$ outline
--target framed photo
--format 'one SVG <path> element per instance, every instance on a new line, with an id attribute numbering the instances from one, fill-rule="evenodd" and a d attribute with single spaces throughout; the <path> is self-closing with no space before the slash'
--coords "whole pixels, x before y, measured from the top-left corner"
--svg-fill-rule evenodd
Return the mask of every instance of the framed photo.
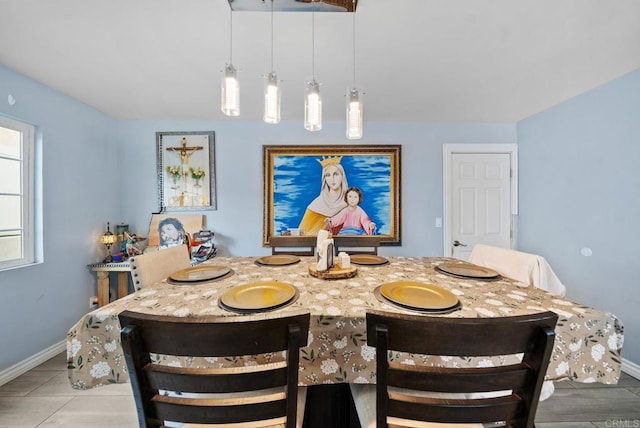
<path id="1" fill-rule="evenodd" d="M 177 245 L 182 245 L 184 242 L 184 237 L 187 232 L 191 237 L 205 228 L 205 216 L 201 214 L 152 214 L 149 227 L 148 238 L 148 247 L 160 247 L 165 248 Z"/>
<path id="2" fill-rule="evenodd" d="M 205 131 L 201 132 L 156 132 L 156 139 L 158 194 L 160 212 L 171 211 L 187 211 L 216 210 L 215 177 L 215 144 L 213 131 Z"/>
<path id="3" fill-rule="evenodd" d="M 268 245 L 271 236 L 316 236 L 319 230 L 330 229 L 333 235 L 380 235 L 382 245 L 401 245 L 400 228 L 400 165 L 401 145 L 389 145 L 354 146 L 348 145 L 319 145 L 315 146 L 263 146 L 264 204 L 263 245 Z"/>

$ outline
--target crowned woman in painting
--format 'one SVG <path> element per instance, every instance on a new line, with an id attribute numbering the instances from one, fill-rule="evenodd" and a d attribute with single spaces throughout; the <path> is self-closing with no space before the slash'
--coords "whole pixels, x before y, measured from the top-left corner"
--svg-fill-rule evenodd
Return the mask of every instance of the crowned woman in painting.
<path id="1" fill-rule="evenodd" d="M 322 167 L 321 186 L 320 193 L 307 207 L 300 223 L 299 228 L 304 230 L 305 235 L 317 235 L 317 232 L 326 227 L 326 219 L 332 217 L 348 206 L 344 199 L 345 193 L 348 188 L 347 179 L 343 166 L 341 164 L 342 156 L 329 157 L 318 160 Z"/>

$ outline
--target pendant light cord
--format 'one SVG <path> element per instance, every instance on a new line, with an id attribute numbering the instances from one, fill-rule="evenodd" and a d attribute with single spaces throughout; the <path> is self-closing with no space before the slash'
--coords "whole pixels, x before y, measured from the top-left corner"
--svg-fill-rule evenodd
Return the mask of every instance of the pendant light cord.
<path id="1" fill-rule="evenodd" d="M 312 0 L 312 80 L 315 80 L 315 2 L 316 1 Z"/>
<path id="2" fill-rule="evenodd" d="M 233 11 L 230 7 L 230 48 L 229 59 L 230 57 L 229 63 L 232 64 L 233 41 L 233 21 L 232 17 Z"/>
<path id="3" fill-rule="evenodd" d="M 353 27 L 352 25 L 353 31 L 352 37 L 353 49 L 353 84 L 355 88 L 356 80 L 356 21 L 355 17 L 356 5 L 356 0 L 352 0 L 353 8 Z"/>
<path id="4" fill-rule="evenodd" d="M 274 17 L 274 5 L 273 7 L 274 0 L 271 0 L 271 71 L 272 73 L 274 69 L 273 65 L 274 51 L 274 27 L 273 23 Z"/>

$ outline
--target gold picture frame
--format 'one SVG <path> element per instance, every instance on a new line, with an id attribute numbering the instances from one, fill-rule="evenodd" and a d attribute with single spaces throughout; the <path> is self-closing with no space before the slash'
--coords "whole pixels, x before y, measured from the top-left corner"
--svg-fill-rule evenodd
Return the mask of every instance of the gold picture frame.
<path id="1" fill-rule="evenodd" d="M 315 236 L 320 228 L 329 228 L 334 235 L 379 235 L 381 245 L 401 245 L 400 215 L 401 175 L 401 145 L 318 145 L 310 146 L 290 145 L 278 146 L 264 145 L 263 150 L 264 199 L 263 245 L 267 246 L 271 236 L 281 235 L 306 237 Z M 347 203 L 347 193 L 357 194 L 353 187 L 360 189 L 357 203 Z"/>

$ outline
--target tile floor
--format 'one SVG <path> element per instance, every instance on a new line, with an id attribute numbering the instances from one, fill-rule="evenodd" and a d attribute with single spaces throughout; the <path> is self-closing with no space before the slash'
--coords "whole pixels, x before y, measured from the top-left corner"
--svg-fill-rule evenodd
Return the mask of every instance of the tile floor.
<path id="1" fill-rule="evenodd" d="M 39 427 L 82 428 L 137 427 L 137 416 L 129 384 L 117 384 L 84 391 L 75 390 L 70 387 L 67 377 L 65 353 L 62 353 L 14 380 L 0 387 L 0 428 L 32 428 Z M 556 382 L 556 391 L 551 398 L 541 403 L 536 418 L 536 428 L 640 428 L 640 381 L 624 373 L 618 385 L 584 384 L 572 382 Z"/>

